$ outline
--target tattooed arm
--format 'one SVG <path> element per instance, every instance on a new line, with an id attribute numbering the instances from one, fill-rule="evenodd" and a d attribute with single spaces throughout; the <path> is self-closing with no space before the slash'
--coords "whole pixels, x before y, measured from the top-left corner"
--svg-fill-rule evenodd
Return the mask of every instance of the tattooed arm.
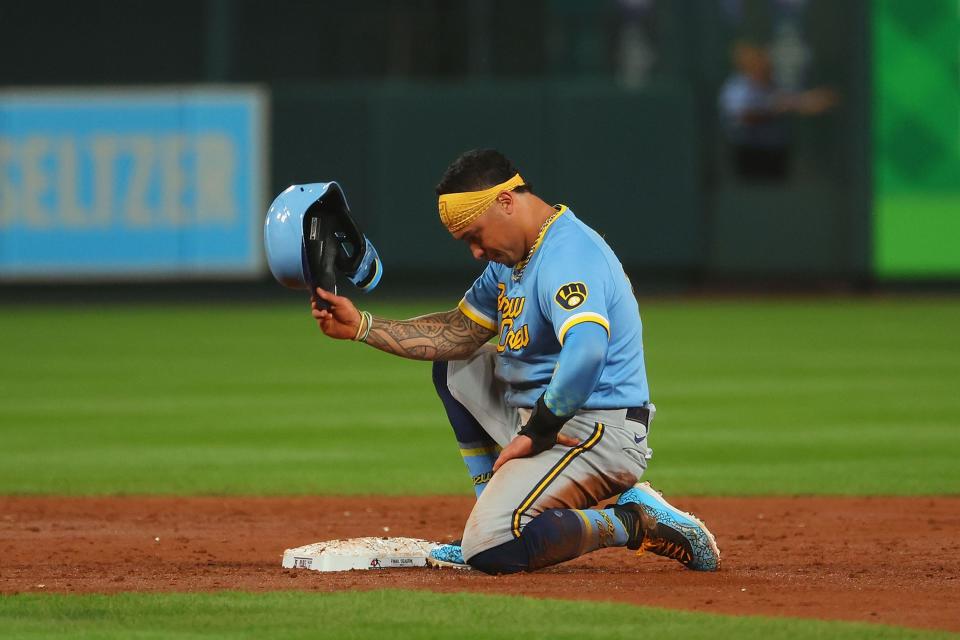
<path id="1" fill-rule="evenodd" d="M 467 357 L 490 339 L 495 333 L 478 324 L 463 314 L 457 307 L 449 311 L 426 315 L 402 321 L 379 318 L 374 318 L 366 342 L 377 349 L 412 359 L 429 360 L 453 360 Z"/>
<path id="2" fill-rule="evenodd" d="M 453 360 L 467 357 L 490 339 L 496 333 L 481 326 L 467 317 L 458 309 L 426 315 L 406 320 L 392 320 L 381 318 L 373 318 L 370 327 L 349 299 L 318 289 L 317 294 L 331 306 L 330 310 L 319 310 L 314 303 L 312 314 L 325 334 L 337 339 L 353 339 L 362 333 L 367 335 L 366 342 L 377 349 L 403 357 L 422 360 Z"/>

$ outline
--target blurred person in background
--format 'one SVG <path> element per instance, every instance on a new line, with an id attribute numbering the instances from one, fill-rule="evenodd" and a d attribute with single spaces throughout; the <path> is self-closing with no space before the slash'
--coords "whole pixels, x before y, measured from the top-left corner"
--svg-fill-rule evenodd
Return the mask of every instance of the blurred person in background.
<path id="1" fill-rule="evenodd" d="M 790 115 L 813 116 L 825 113 L 834 107 L 838 100 L 835 92 L 826 88 L 792 91 L 784 89 L 777 85 L 770 53 L 765 47 L 742 41 L 735 44 L 732 54 L 734 72 L 725 82 L 720 90 L 719 104 L 724 130 L 732 148 L 732 159 L 737 177 L 747 181 L 784 181 L 789 177 L 791 161 Z"/>

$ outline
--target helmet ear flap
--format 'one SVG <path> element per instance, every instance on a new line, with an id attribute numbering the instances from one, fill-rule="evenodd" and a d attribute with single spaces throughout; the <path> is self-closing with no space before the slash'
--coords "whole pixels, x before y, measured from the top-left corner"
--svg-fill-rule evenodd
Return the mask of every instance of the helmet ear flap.
<path id="1" fill-rule="evenodd" d="M 364 238 L 364 245 L 362 253 L 358 253 L 357 257 L 361 259 L 360 263 L 356 270 L 346 274 L 353 284 L 357 286 L 360 290 L 366 293 L 372 291 L 378 284 L 381 278 L 383 272 L 383 268 L 377 252 L 373 244 L 368 238 Z"/>

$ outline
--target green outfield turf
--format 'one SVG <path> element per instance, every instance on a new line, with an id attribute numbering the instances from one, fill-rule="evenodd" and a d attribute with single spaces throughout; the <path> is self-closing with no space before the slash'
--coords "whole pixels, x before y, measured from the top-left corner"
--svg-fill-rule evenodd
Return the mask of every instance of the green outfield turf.
<path id="1" fill-rule="evenodd" d="M 570 602 L 500 596 L 391 591 L 320 594 L 285 592 L 262 594 L 221 593 L 209 594 L 124 594 L 113 596 L 51 596 L 24 595 L 0 598 L 0 625 L 6 639 L 49 637 L 90 638 L 334 638 L 341 639 L 422 638 L 493 639 L 544 638 L 587 640 L 654 638 L 761 638 L 765 640 L 814 638 L 857 639 L 913 638 L 928 639 L 955 637 L 945 633 L 926 632 L 864 624 L 699 614 L 608 603 Z"/>
<path id="2" fill-rule="evenodd" d="M 0 493 L 111 494 L 138 493 L 209 494 L 403 494 L 468 493 L 472 491 L 430 380 L 430 364 L 400 360 L 357 344 L 328 341 L 316 329 L 303 304 L 283 305 L 42 307 L 7 307 L 0 315 Z M 674 494 L 939 494 L 960 493 L 960 300 L 684 301 L 642 300 L 648 367 L 658 415 L 651 438 L 656 453 L 647 476 Z M 371 302 L 370 310 L 395 317 L 445 306 L 425 304 L 400 307 Z"/>

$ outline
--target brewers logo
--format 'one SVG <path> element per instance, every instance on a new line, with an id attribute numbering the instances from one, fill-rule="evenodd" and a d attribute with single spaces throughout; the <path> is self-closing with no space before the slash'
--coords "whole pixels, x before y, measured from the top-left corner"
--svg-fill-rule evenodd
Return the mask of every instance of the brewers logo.
<path id="1" fill-rule="evenodd" d="M 555 296 L 556 302 L 563 308 L 567 310 L 571 310 L 581 305 L 587 299 L 588 293 L 586 285 L 581 282 L 572 282 L 564 285 L 560 287 Z"/>

